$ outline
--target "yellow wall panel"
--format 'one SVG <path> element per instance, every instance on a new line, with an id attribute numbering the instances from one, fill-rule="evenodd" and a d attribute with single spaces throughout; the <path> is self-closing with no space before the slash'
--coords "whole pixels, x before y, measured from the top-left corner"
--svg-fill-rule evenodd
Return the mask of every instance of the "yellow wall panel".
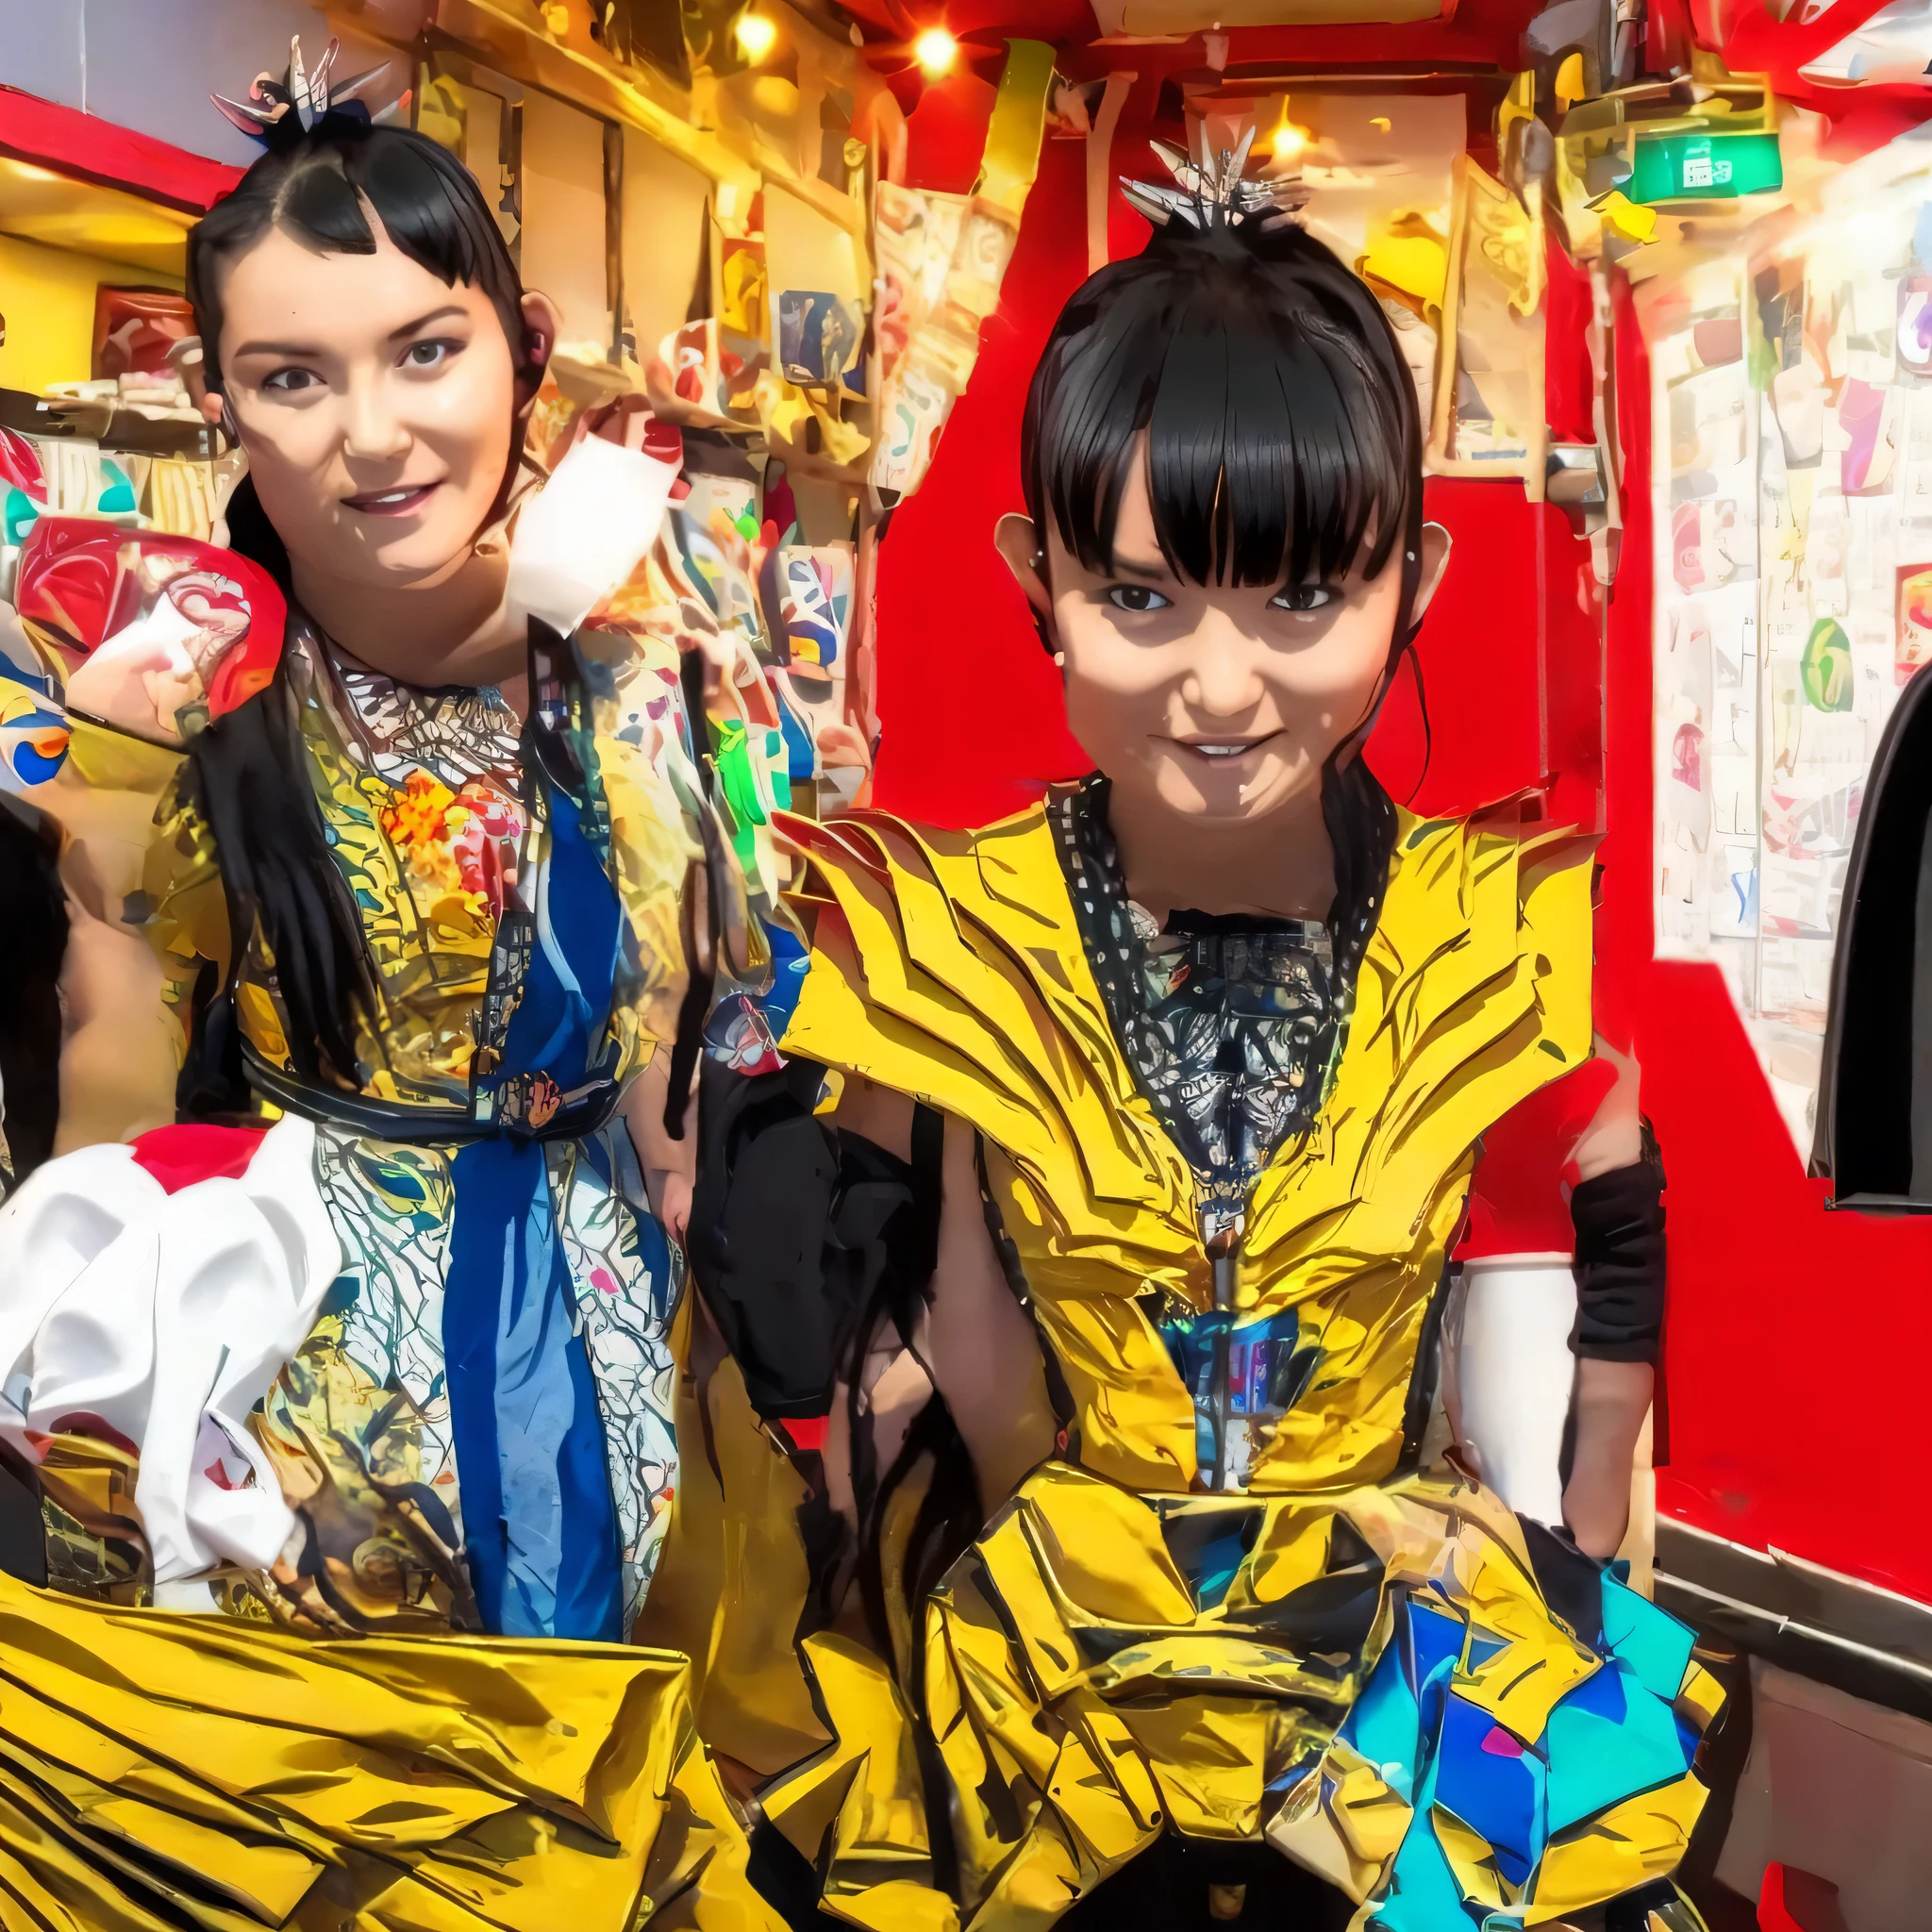
<path id="1" fill-rule="evenodd" d="M 87 379 L 90 375 L 96 290 L 101 284 L 180 288 L 178 279 L 125 264 L 0 235 L 0 313 L 6 317 L 6 341 L 0 348 L 0 387 L 37 391 L 53 383 Z"/>

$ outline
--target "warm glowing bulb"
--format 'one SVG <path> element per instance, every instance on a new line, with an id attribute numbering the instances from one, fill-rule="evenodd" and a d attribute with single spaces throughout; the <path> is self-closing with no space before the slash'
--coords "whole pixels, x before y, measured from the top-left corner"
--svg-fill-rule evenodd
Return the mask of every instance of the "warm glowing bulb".
<path id="1" fill-rule="evenodd" d="M 1291 169 L 1298 163 L 1307 143 L 1307 133 L 1290 120 L 1285 105 L 1281 117 L 1273 132 L 1270 148 L 1271 162 Z"/>
<path id="2" fill-rule="evenodd" d="M 735 24 L 734 34 L 739 50 L 748 62 L 760 63 L 772 51 L 777 39 L 777 27 L 770 18 L 757 12 L 747 11 L 740 15 Z"/>
<path id="3" fill-rule="evenodd" d="M 921 32 L 914 43 L 913 50 L 916 61 L 927 75 L 938 76 L 951 70 L 958 53 L 958 42 L 950 33 L 940 27 L 933 27 Z"/>

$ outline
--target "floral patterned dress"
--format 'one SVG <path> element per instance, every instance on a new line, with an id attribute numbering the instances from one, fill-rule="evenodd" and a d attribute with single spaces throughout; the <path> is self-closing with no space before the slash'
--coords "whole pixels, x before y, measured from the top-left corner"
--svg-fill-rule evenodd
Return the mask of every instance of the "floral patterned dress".
<path id="1" fill-rule="evenodd" d="M 669 1334 L 677 1264 L 649 1211 L 618 1096 L 669 1029 L 683 978 L 675 897 L 695 845 L 674 652 L 619 633 L 580 632 L 582 708 L 564 734 L 576 752 L 575 785 L 532 766 L 515 715 L 493 691 L 413 689 L 361 666 L 295 614 L 289 626 L 288 671 L 327 842 L 362 916 L 379 1010 L 360 1026 L 357 1089 L 305 1085 L 288 1056 L 273 965 L 257 934 L 246 942 L 232 989 L 250 1084 L 260 1096 L 318 1122 L 315 1179 L 341 1238 L 346 1264 L 308 1341 L 273 1385 L 258 1422 L 299 1528 L 272 1571 L 228 1576 L 216 1589 L 225 1607 L 319 1633 L 468 1629 L 517 1636 L 623 1639 L 648 1586 L 675 1480 Z M 216 849 L 192 803 L 175 798 L 150 866 L 150 894 L 170 998 L 187 1031 L 211 986 L 228 985 L 231 941 Z"/>

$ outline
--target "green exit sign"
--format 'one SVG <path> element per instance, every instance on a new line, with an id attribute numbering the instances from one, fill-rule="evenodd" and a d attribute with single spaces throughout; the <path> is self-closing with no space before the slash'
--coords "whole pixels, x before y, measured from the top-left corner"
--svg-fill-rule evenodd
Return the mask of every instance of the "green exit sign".
<path id="1" fill-rule="evenodd" d="M 1638 140 L 1632 177 L 1623 190 L 1631 202 L 1646 204 L 1677 199 L 1714 199 L 1778 190 L 1783 182 L 1777 137 L 1773 133 L 1664 136 Z"/>

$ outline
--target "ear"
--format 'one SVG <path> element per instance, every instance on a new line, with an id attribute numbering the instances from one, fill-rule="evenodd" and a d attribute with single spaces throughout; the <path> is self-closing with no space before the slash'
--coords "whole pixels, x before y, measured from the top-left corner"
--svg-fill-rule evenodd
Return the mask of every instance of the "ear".
<path id="1" fill-rule="evenodd" d="M 1419 584 L 1410 622 L 1420 622 L 1438 590 L 1447 568 L 1452 547 L 1452 539 L 1446 527 L 1433 522 L 1424 523 L 1422 534 Z"/>
<path id="2" fill-rule="evenodd" d="M 995 531 L 995 545 L 1034 611 L 1043 621 L 1052 621 L 1052 598 L 1045 579 L 1043 552 L 1037 527 L 1030 517 L 1012 511 L 1000 517 Z"/>
<path id="3" fill-rule="evenodd" d="M 523 401 L 528 401 L 539 388 L 561 333 L 561 315 L 555 303 L 544 294 L 534 291 L 524 293 L 521 304 L 524 330 L 518 382 Z"/>

